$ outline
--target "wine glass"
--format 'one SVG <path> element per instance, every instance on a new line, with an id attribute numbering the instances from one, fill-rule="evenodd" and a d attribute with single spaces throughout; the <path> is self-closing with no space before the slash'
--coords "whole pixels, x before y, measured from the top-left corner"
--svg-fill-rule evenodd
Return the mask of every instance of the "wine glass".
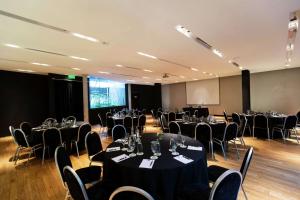
<path id="1" fill-rule="evenodd" d="M 177 143 L 174 138 L 171 138 L 170 141 L 170 149 L 169 149 L 172 153 L 172 155 L 178 155 L 180 154 L 176 151 L 177 145 Z"/>
<path id="2" fill-rule="evenodd" d="M 185 148 L 188 147 L 184 144 L 185 142 L 186 137 L 185 139 L 185 137 L 181 135 L 181 132 L 178 133 L 178 137 L 179 143 L 181 148 Z"/>

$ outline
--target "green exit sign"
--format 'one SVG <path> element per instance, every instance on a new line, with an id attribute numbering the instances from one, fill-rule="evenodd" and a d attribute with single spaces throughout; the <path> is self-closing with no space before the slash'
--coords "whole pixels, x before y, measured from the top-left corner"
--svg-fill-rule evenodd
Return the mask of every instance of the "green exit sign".
<path id="1" fill-rule="evenodd" d="M 68 75 L 68 77 L 67 75 L 68 79 L 72 80 L 76 79 L 76 76 L 74 75 Z"/>

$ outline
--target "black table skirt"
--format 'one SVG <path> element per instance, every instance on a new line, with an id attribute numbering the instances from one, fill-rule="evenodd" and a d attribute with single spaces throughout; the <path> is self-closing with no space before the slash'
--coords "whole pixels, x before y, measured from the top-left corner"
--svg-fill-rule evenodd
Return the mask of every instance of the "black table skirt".
<path id="1" fill-rule="evenodd" d="M 181 154 L 193 159 L 193 162 L 185 165 L 179 161 L 175 160 L 169 151 L 169 139 L 177 136 L 173 134 L 164 134 L 163 138 L 160 139 L 162 155 L 156 160 L 152 169 L 146 169 L 138 168 L 143 158 L 147 158 L 149 159 L 152 154 L 150 146 L 150 141 L 157 139 L 157 134 L 143 134 L 142 139 L 144 150 L 144 155 L 128 159 L 119 163 L 116 163 L 110 159 L 127 152 L 122 152 L 122 151 L 106 153 L 103 169 L 103 181 L 113 182 L 115 187 L 129 185 L 139 187 L 150 193 L 156 200 L 172 200 L 177 198 L 181 190 L 185 185 L 199 182 L 208 186 L 207 165 L 206 154 L 205 150 L 201 151 L 195 151 L 184 149 L 178 147 L 178 152 Z M 190 138 L 186 137 L 186 144 L 204 147 L 201 143 Z M 112 143 L 108 147 L 119 146 L 121 145 L 117 143 Z"/>

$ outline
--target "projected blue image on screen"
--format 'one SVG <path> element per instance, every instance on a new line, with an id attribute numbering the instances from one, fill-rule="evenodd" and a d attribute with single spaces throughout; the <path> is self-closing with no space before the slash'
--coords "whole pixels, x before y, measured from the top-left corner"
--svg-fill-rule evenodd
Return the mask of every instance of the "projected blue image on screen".
<path id="1" fill-rule="evenodd" d="M 125 96 L 125 84 L 105 79 L 93 77 L 90 77 L 89 82 L 89 89 L 90 95 L 89 93 L 90 101 L 90 107 L 91 109 L 98 108 L 109 107 L 118 106 L 122 106 L 126 105 Z"/>

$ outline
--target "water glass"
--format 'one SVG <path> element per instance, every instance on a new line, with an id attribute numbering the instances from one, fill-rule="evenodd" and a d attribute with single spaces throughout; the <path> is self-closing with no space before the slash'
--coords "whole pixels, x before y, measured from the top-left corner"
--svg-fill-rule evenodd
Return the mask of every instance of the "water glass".
<path id="1" fill-rule="evenodd" d="M 174 138 L 171 138 L 170 141 L 170 149 L 169 149 L 172 153 L 172 155 L 179 155 L 179 154 L 177 151 L 176 153 L 177 143 Z"/>
<path id="2" fill-rule="evenodd" d="M 178 133 L 178 138 L 177 139 L 180 147 L 182 148 L 186 148 L 187 146 L 183 143 L 185 143 L 185 138 L 186 140 L 185 136 L 183 136 L 182 137 L 181 132 Z"/>
<path id="3" fill-rule="evenodd" d="M 158 159 L 159 158 L 157 157 L 161 155 L 160 150 L 160 145 L 158 141 L 157 140 L 155 141 L 151 141 L 151 149 L 153 154 L 154 155 L 149 158 L 153 160 Z"/>
<path id="4" fill-rule="evenodd" d="M 144 154 L 143 151 L 143 146 L 140 140 L 140 138 L 137 143 L 137 155 L 143 155 Z"/>
<path id="5" fill-rule="evenodd" d="M 131 157 L 135 157 L 136 155 L 134 152 L 136 144 L 135 143 L 135 138 L 133 137 L 129 137 L 128 146 L 128 150 L 126 151 L 130 153 L 129 156 Z"/>

